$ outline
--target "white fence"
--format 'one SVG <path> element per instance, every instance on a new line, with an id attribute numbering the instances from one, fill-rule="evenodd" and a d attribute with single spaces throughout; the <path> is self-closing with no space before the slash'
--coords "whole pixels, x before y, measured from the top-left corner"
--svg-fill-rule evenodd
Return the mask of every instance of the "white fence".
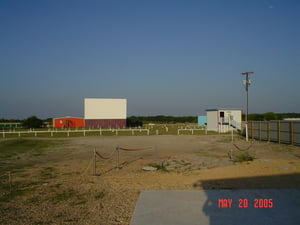
<path id="1" fill-rule="evenodd" d="M 205 128 L 201 128 L 197 129 L 191 128 L 193 129 L 179 129 L 177 130 L 177 134 L 180 135 L 180 131 L 190 131 L 192 135 L 193 133 L 194 135 L 194 131 L 205 131 L 205 134 L 207 134 L 207 129 Z"/>
<path id="2" fill-rule="evenodd" d="M 99 129 L 79 130 L 58 130 L 38 131 L 31 130 L 25 131 L 5 131 L 1 132 L 3 138 L 7 137 L 9 135 L 15 135 L 19 137 L 21 137 L 25 135 L 28 136 L 28 135 L 37 137 L 42 134 L 50 134 L 48 135 L 52 137 L 56 134 L 61 134 L 65 133 L 66 136 L 69 137 L 71 133 L 82 133 L 83 136 L 86 136 L 87 133 L 92 132 L 98 132 L 100 137 L 104 132 L 111 132 L 115 134 L 115 135 L 119 135 L 119 133 L 124 132 L 131 132 L 131 135 L 135 135 L 138 131 L 139 133 L 143 132 L 146 132 L 147 135 L 149 135 L 150 131 L 149 129 L 145 129 L 139 128 L 141 129 Z"/>

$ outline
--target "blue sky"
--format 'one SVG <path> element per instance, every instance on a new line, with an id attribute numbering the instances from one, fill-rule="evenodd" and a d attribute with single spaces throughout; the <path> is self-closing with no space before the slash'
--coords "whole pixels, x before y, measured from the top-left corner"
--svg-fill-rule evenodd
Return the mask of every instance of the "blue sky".
<path id="1" fill-rule="evenodd" d="M 88 97 L 111 98 L 127 98 L 128 115 L 172 115 L 176 116 L 205 114 L 205 109 L 218 107 L 227 108 L 245 108 L 245 90 L 242 84 L 243 77 L 240 73 L 246 71 L 253 71 L 252 84 L 249 89 L 249 113 L 278 112 L 300 112 L 300 96 L 299 92 L 300 76 L 300 0 L 180 0 L 161 1 L 125 0 L 81 0 L 44 0 L 28 1 L 1 0 L 0 5 L 0 118 L 10 118 L 21 119 L 33 115 L 43 118 L 62 116 L 83 116 L 83 99 Z"/>

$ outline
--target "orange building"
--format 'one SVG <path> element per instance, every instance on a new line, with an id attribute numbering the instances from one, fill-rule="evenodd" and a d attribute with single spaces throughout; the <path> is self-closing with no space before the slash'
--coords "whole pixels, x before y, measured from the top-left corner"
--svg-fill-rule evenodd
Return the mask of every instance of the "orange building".
<path id="1" fill-rule="evenodd" d="M 71 128 L 80 127 L 84 127 L 84 120 L 83 118 L 69 117 L 63 117 L 61 118 L 53 118 L 53 128 Z"/>

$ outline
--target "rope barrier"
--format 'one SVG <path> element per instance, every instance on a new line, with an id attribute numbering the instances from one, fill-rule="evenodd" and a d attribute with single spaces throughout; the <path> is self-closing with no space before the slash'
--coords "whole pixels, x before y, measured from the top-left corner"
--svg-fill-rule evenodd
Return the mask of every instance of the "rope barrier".
<path id="1" fill-rule="evenodd" d="M 250 145 L 247 147 L 243 149 L 238 146 L 234 143 L 233 142 L 233 146 L 239 150 L 240 151 L 246 151 L 250 149 L 253 145 L 253 141 L 251 144 L 252 145 Z"/>
<path id="2" fill-rule="evenodd" d="M 232 129 L 232 138 L 231 142 L 232 146 L 233 146 L 235 147 L 230 149 L 228 153 L 228 156 L 230 160 L 233 160 L 233 154 L 234 148 L 236 149 L 240 151 L 247 151 L 254 145 L 254 141 L 252 141 L 250 145 L 245 148 L 242 148 L 237 145 L 234 140 L 233 131 Z"/>
<path id="3" fill-rule="evenodd" d="M 102 155 L 96 151 L 95 150 L 96 155 L 101 159 L 106 160 L 113 158 L 111 157 L 116 153 L 114 152 L 108 157 L 106 157 Z"/>
<path id="4" fill-rule="evenodd" d="M 116 170 L 118 170 L 122 167 L 122 163 L 120 166 L 119 152 L 122 151 L 130 151 L 128 152 L 135 151 L 151 150 L 153 150 L 157 149 L 153 146 L 144 147 L 138 148 L 124 148 L 117 146 L 116 149 Z"/>

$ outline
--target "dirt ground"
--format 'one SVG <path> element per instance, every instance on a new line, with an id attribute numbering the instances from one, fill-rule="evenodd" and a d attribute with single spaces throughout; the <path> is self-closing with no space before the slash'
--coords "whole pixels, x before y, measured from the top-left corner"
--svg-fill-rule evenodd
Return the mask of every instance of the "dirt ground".
<path id="1" fill-rule="evenodd" d="M 78 224 L 129 225 L 140 191 L 145 190 L 228 189 L 275 188 L 300 188 L 300 147 L 255 141 L 249 143 L 237 137 L 235 139 L 236 148 L 231 142 L 231 136 L 214 135 L 200 136 L 180 135 L 156 136 L 127 136 L 60 138 L 58 140 L 65 140 L 64 144 L 50 149 L 44 154 L 33 157 L 22 157 L 18 160 L 34 161 L 33 166 L 23 169 L 12 174 L 12 185 L 19 186 L 19 194 L 0 203 L 0 224 Z M 252 161 L 234 162 L 228 158 L 230 151 L 233 158 L 246 153 L 256 158 Z M 134 149 L 146 147 L 151 147 L 150 149 L 137 151 L 119 151 L 119 161 L 120 169 L 116 170 L 116 150 L 117 146 L 127 149 Z M 95 148 L 100 155 L 111 159 L 104 160 L 97 157 L 96 168 L 96 176 L 93 176 L 93 157 Z M 144 171 L 142 168 L 151 164 L 161 169 L 154 171 Z M 250 150 L 242 151 L 237 148 L 245 149 L 251 145 Z"/>

